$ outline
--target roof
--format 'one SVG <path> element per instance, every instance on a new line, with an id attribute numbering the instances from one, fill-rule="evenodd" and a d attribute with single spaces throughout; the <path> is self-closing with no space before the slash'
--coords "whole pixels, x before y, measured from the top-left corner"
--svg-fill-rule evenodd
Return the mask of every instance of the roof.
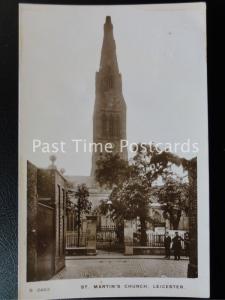
<path id="1" fill-rule="evenodd" d="M 88 188 L 89 187 L 92 187 L 94 184 L 94 178 L 90 176 L 65 176 L 68 181 L 73 183 L 74 187 L 75 186 L 79 184 L 86 184 Z"/>

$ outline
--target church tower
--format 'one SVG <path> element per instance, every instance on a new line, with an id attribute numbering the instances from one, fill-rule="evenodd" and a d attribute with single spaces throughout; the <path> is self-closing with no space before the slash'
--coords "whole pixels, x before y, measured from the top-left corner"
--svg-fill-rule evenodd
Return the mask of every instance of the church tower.
<path id="1" fill-rule="evenodd" d="M 122 92 L 122 79 L 119 71 L 116 53 L 116 46 L 113 34 L 113 26 L 111 22 L 111 17 L 107 15 L 104 27 L 104 35 L 101 53 L 100 67 L 98 72 L 96 72 L 95 84 L 96 86 L 95 102 L 93 118 L 93 143 L 102 143 L 103 147 L 107 143 L 111 143 L 113 146 L 113 153 L 119 153 L 121 158 L 127 160 L 128 156 L 126 147 L 121 153 L 120 149 L 120 141 L 126 139 L 126 104 Z M 100 156 L 100 151 L 96 152 L 93 151 L 92 158 L 92 165 L 91 176 L 95 176 L 96 162 Z"/>

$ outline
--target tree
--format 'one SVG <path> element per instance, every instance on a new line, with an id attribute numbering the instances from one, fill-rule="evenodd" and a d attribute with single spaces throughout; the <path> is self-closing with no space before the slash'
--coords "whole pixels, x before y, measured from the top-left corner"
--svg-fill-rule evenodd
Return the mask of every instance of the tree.
<path id="1" fill-rule="evenodd" d="M 174 229 L 178 228 L 181 215 L 182 211 L 188 214 L 189 200 L 189 193 L 190 191 L 188 183 L 182 184 L 179 180 L 175 179 L 175 175 L 170 167 L 173 165 L 182 166 L 184 170 L 189 171 L 190 165 L 190 161 L 173 154 L 167 150 L 162 151 L 158 148 L 152 144 L 150 145 L 145 145 L 147 150 L 145 152 L 140 144 L 134 157 L 134 163 L 137 168 L 139 174 L 145 174 L 150 186 L 152 187 L 153 183 L 157 183 L 157 180 L 161 177 L 164 183 L 164 184 L 160 189 L 156 189 L 152 188 L 152 195 L 154 195 L 157 190 L 159 201 L 162 205 L 164 219 L 169 219 Z"/>
<path id="2" fill-rule="evenodd" d="M 189 203 L 189 184 L 187 183 L 182 183 L 176 179 L 172 177 L 168 177 L 166 180 L 165 184 L 160 188 L 155 190 L 155 193 L 158 195 L 159 201 L 162 205 L 163 213 L 163 215 L 165 219 L 169 219 L 171 225 L 174 230 L 177 230 L 179 225 L 180 220 L 182 211 L 183 211 L 187 214 L 188 213 Z"/>
<path id="3" fill-rule="evenodd" d="M 149 212 L 149 208 L 150 188 L 148 182 L 144 176 L 140 176 L 138 177 L 132 177 L 125 181 L 121 189 L 118 190 L 118 192 L 113 194 L 112 201 L 116 210 L 117 214 L 123 216 L 125 220 L 130 220 L 135 219 L 138 217 L 140 218 L 141 234 L 140 242 L 142 246 L 146 245 L 147 240 L 146 229 L 146 222 L 148 218 Z"/>
<path id="4" fill-rule="evenodd" d="M 149 212 L 148 205 L 150 202 L 149 192 L 160 177 L 166 184 L 167 179 L 172 175 L 171 167 L 172 163 L 178 166 L 182 165 L 187 170 L 190 162 L 173 154 L 167 150 L 163 151 L 153 144 L 138 144 L 136 148 L 136 153 L 133 158 L 129 163 L 121 159 L 118 154 L 112 154 L 103 156 L 97 162 L 96 179 L 101 185 L 105 185 L 111 188 L 113 187 L 110 197 L 112 204 L 114 218 L 118 220 L 121 219 L 131 219 L 139 216 L 141 223 L 141 242 L 143 246 L 145 244 L 146 228 L 146 222 L 149 218 L 148 213 Z M 177 218 L 173 212 L 172 214 L 172 206 L 175 212 L 175 204 L 168 200 L 164 215 L 167 216 L 169 212 L 175 227 L 177 226 L 180 210 L 178 210 Z M 179 192 L 181 187 L 177 188 L 176 193 L 177 199 L 182 199 L 177 195 L 182 196 Z M 106 208 L 106 203 L 102 203 L 101 206 L 102 214 Z M 163 192 L 168 187 L 168 192 L 169 194 L 169 189 L 168 185 L 165 185 Z M 183 206 L 183 201 L 179 200 Z"/>
<path id="5" fill-rule="evenodd" d="M 148 217 L 149 207 L 148 208 L 149 200 L 150 187 L 144 173 L 140 172 L 139 173 L 138 164 L 131 163 L 130 166 L 127 161 L 121 159 L 119 155 L 110 153 L 103 156 L 97 161 L 96 178 L 100 185 L 105 185 L 110 188 L 114 187 L 110 195 L 110 200 L 112 201 L 111 210 L 111 216 L 120 228 L 124 221 L 124 219 L 131 220 L 139 217 L 141 225 L 141 244 L 145 245 L 147 240 L 146 233 L 146 221 Z M 100 208 L 101 213 L 106 214 L 108 210 L 107 202 L 102 201 Z"/>
<path id="6" fill-rule="evenodd" d="M 95 178 L 98 183 L 102 186 L 104 185 L 109 188 L 119 186 L 122 182 L 128 178 L 141 176 L 145 176 L 148 180 L 150 185 L 161 176 L 166 176 L 168 172 L 168 164 L 170 160 L 176 161 L 177 165 L 181 163 L 176 160 L 176 156 L 172 155 L 167 152 L 162 152 L 153 144 L 138 144 L 137 146 L 136 153 L 130 161 L 130 163 L 120 158 L 119 154 L 108 153 L 102 154 L 100 158 L 96 163 L 97 167 L 95 173 Z"/>
<path id="7" fill-rule="evenodd" d="M 110 196 L 111 203 L 111 218 L 119 225 L 123 224 L 124 219 L 128 220 L 132 220 L 138 217 L 140 218 L 141 228 L 141 245 L 145 245 L 147 240 L 146 231 L 146 221 L 148 218 L 149 204 L 150 188 L 148 182 L 145 177 L 131 177 L 118 186 L 114 187 Z M 100 209 L 103 214 L 107 214 L 108 209 L 106 201 L 101 201 Z"/>
<path id="8" fill-rule="evenodd" d="M 88 189 L 85 184 L 80 184 L 79 186 L 78 184 L 76 191 L 70 190 L 69 189 L 70 196 L 71 196 L 76 199 L 77 199 L 77 202 L 73 204 L 73 208 L 74 208 L 77 214 L 78 222 L 77 220 L 78 230 L 78 246 L 79 248 L 80 241 L 80 237 L 81 219 L 81 215 L 84 213 L 88 214 L 91 210 L 92 204 L 88 199 L 89 197 L 89 193 Z"/>
<path id="9" fill-rule="evenodd" d="M 96 163 L 97 167 L 95 172 L 95 176 L 96 180 L 100 185 L 100 186 L 104 186 L 105 185 L 106 187 L 111 189 L 113 186 L 117 186 L 128 177 L 131 172 L 131 168 L 128 163 L 128 162 L 120 158 L 119 154 L 117 152 L 116 154 L 110 153 L 105 153 L 103 156 L 102 154 L 100 158 Z"/>
<path id="10" fill-rule="evenodd" d="M 172 174 L 170 168 L 172 164 L 179 166 L 182 164 L 183 160 L 177 156 L 166 150 L 163 151 L 153 143 L 151 144 L 138 144 L 136 151 L 136 153 L 133 158 L 131 162 L 133 166 L 133 173 L 136 173 L 137 176 L 141 175 L 146 177 L 149 183 L 150 187 L 160 178 L 164 181 L 166 181 L 166 178 Z"/>

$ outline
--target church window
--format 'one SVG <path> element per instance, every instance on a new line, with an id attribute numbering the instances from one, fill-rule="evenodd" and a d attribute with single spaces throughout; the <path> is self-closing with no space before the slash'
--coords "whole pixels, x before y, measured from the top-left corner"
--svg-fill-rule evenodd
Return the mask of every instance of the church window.
<path id="1" fill-rule="evenodd" d="M 116 137 L 120 137 L 120 118 L 118 114 L 116 117 L 115 115 L 114 124 L 114 129 L 115 135 Z"/>
<path id="2" fill-rule="evenodd" d="M 110 115 L 109 120 L 109 133 L 110 137 L 114 136 L 114 129 L 113 126 L 114 128 L 113 122 L 114 124 L 114 120 L 112 115 Z"/>
<path id="3" fill-rule="evenodd" d="M 108 81 L 108 88 L 111 89 L 113 88 L 113 77 L 111 76 L 109 76 Z"/>
<path id="4" fill-rule="evenodd" d="M 107 136 L 107 118 L 105 114 L 103 114 L 102 117 L 102 123 L 101 121 L 102 125 L 101 123 L 102 131 L 102 136 Z"/>
<path id="5" fill-rule="evenodd" d="M 104 80 L 104 85 L 105 89 L 112 89 L 113 87 L 113 77 L 114 76 L 111 75 L 107 76 Z"/>

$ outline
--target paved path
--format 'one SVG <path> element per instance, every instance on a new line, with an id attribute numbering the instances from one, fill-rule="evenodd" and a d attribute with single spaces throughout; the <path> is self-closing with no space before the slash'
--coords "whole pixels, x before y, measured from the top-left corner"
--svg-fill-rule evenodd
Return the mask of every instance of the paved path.
<path id="1" fill-rule="evenodd" d="M 180 261 L 168 260 L 165 259 L 160 256 L 131 256 L 129 257 L 118 254 L 108 255 L 106 253 L 100 256 L 90 257 L 85 256 L 75 257 L 67 257 L 66 262 L 66 267 L 51 279 L 64 279 L 83 278 L 106 277 L 187 277 L 187 273 L 188 259 L 181 259 Z"/>

